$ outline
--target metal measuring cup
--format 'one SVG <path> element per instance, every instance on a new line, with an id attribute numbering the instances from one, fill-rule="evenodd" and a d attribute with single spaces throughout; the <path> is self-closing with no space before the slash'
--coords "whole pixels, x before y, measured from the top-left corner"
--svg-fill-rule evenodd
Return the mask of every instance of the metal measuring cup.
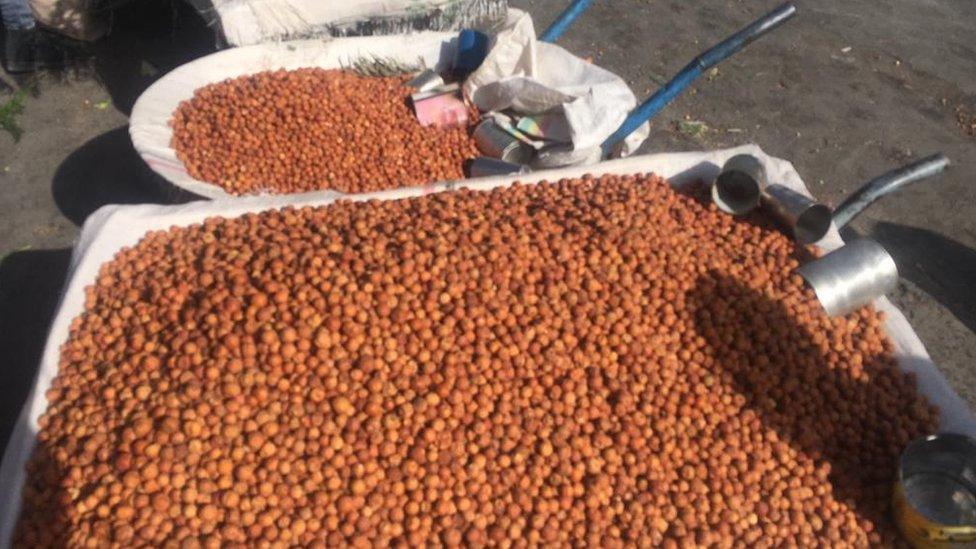
<path id="1" fill-rule="evenodd" d="M 761 195 L 761 202 L 764 209 L 768 211 L 778 224 L 782 227 L 800 244 L 811 244 L 820 240 L 826 235 L 830 228 L 832 217 L 830 208 L 808 197 L 785 186 L 777 184 L 771 184 L 763 189 Z"/>
<path id="2" fill-rule="evenodd" d="M 893 259 L 883 247 L 875 241 L 867 239 L 857 239 L 815 260 L 799 267 L 797 271 L 812 288 L 829 316 L 844 315 L 855 310 L 894 289 L 898 281 L 897 267 Z"/>
<path id="3" fill-rule="evenodd" d="M 723 166 L 711 189 L 711 194 L 713 201 L 720 210 L 733 215 L 744 215 L 759 205 L 763 189 L 767 184 L 767 176 L 765 168 L 760 160 L 753 155 L 741 154 L 729 158 Z"/>

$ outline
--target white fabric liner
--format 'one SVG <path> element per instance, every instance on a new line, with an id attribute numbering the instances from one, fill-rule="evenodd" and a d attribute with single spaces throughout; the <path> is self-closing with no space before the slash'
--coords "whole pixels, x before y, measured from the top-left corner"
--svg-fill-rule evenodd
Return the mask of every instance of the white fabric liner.
<path id="1" fill-rule="evenodd" d="M 195 90 L 203 86 L 239 76 L 280 69 L 292 70 L 309 67 L 338 68 L 360 57 L 378 56 L 415 64 L 421 58 L 428 67 L 444 71 L 452 61 L 456 47 L 456 33 L 426 32 L 400 36 L 358 37 L 273 43 L 224 50 L 198 59 L 174 69 L 152 85 L 139 98 L 132 109 L 129 131 L 135 149 L 151 169 L 178 187 L 202 197 L 214 199 L 233 197 L 217 185 L 194 178 L 188 174 L 185 166 L 171 146 L 173 132 L 169 121 L 181 102 L 192 98 Z"/>
<path id="2" fill-rule="evenodd" d="M 193 224 L 214 216 L 233 218 L 247 213 L 289 206 L 320 206 L 344 198 L 359 201 L 373 199 L 396 199 L 418 196 L 465 187 L 476 190 L 484 190 L 507 185 L 514 181 L 529 183 L 592 174 L 627 174 L 652 172 L 667 178 L 676 187 L 689 183 L 714 180 L 725 160 L 736 154 L 747 153 L 757 155 L 765 165 L 770 181 L 779 183 L 810 196 L 801 178 L 789 162 L 767 156 L 755 144 L 718 151 L 640 155 L 606 162 L 596 165 L 535 172 L 518 177 L 506 176 L 444 183 L 358 195 L 344 195 L 329 190 L 296 195 L 253 197 L 230 200 L 200 201 L 178 206 L 104 206 L 88 218 L 72 254 L 66 285 L 46 343 L 37 377 L 4 454 L 0 475 L 0 544 L 8 547 L 19 512 L 21 491 L 25 478 L 25 465 L 33 449 L 38 428 L 36 422 L 47 406 L 44 395 L 57 372 L 61 346 L 68 339 L 70 322 L 83 311 L 85 287 L 94 283 L 101 265 L 111 260 L 121 247 L 134 245 L 149 231 Z M 917 375 L 919 391 L 942 410 L 941 430 L 961 433 L 976 437 L 976 418 L 933 363 L 921 342 L 902 313 L 884 297 L 873 304 L 887 315 L 886 330 L 893 342 L 899 367 Z M 844 243 L 834 227 L 818 245 L 829 251 Z"/>

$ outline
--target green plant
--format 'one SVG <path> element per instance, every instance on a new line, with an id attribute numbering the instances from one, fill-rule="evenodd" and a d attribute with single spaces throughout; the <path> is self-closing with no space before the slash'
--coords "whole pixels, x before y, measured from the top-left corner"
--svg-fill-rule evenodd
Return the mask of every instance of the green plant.
<path id="1" fill-rule="evenodd" d="M 23 113 L 25 101 L 29 90 L 25 87 L 13 93 L 0 107 L 0 128 L 9 133 L 15 142 L 19 142 L 22 135 L 23 131 L 18 122 L 17 117 Z"/>
<path id="2" fill-rule="evenodd" d="M 682 120 L 677 122 L 677 129 L 683 134 L 692 137 L 697 137 L 701 136 L 708 131 L 708 127 L 704 122 L 696 120 Z"/>

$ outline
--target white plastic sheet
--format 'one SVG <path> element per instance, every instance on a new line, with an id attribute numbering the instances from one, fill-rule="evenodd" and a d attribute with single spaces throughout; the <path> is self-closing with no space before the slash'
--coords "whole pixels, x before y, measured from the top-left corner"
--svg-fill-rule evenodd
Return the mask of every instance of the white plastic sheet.
<path id="1" fill-rule="evenodd" d="M 237 46 L 322 35 L 372 35 L 405 33 L 418 30 L 448 31 L 504 16 L 507 5 L 506 0 L 345 0 L 340 2 L 324 0 L 210 0 L 211 8 L 207 13 L 221 29 L 226 40 L 230 45 Z"/>
<path id="2" fill-rule="evenodd" d="M 769 157 L 754 145 L 719 151 L 641 155 L 591 166 L 536 172 L 519 177 L 494 177 L 350 196 L 328 191 L 294 195 L 197 202 L 179 206 L 107 206 L 94 213 L 86 222 L 72 256 L 67 283 L 49 333 L 36 380 L 6 449 L 0 471 L 0 544 L 8 546 L 19 511 L 21 490 L 25 479 L 24 466 L 34 446 L 38 419 L 46 407 L 44 395 L 57 371 L 61 347 L 68 337 L 71 320 L 83 311 L 85 287 L 94 283 L 101 265 L 111 260 L 122 247 L 134 245 L 149 231 L 193 224 L 213 216 L 232 218 L 246 213 L 289 206 L 325 205 L 339 198 L 357 200 L 406 198 L 464 187 L 481 190 L 507 185 L 517 180 L 529 183 L 579 176 L 585 173 L 627 174 L 653 172 L 668 178 L 674 186 L 713 180 L 726 160 L 735 154 L 752 153 L 763 161 L 770 179 L 805 194 L 810 195 L 790 162 Z M 886 331 L 893 341 L 898 364 L 902 369 L 916 373 L 920 392 L 941 409 L 943 430 L 958 432 L 976 437 L 976 418 L 961 398 L 954 393 L 942 373 L 935 367 L 921 342 L 902 313 L 885 298 L 875 301 L 875 306 L 887 314 Z M 835 228 L 818 244 L 830 251 L 843 243 Z"/>
<path id="3" fill-rule="evenodd" d="M 556 137 L 568 138 L 572 155 L 563 155 L 565 163 L 584 162 L 600 155 L 593 153 L 620 125 L 637 104 L 637 99 L 625 81 L 614 73 L 579 58 L 557 45 L 538 41 L 531 17 L 513 10 L 505 27 L 494 38 L 491 50 L 482 65 L 465 81 L 464 90 L 481 111 L 496 111 L 510 109 L 522 114 L 551 113 L 563 117 L 569 135 Z M 621 152 L 626 155 L 636 150 L 649 134 L 649 125 L 645 123 L 626 140 Z"/>

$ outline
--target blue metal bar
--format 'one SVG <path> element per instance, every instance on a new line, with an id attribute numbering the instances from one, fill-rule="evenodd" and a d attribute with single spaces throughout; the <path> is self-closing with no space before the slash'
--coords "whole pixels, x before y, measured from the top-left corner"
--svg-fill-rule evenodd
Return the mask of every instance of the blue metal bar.
<path id="1" fill-rule="evenodd" d="M 872 180 L 856 191 L 841 204 L 833 213 L 833 220 L 838 229 L 844 227 L 872 203 L 884 196 L 898 190 L 907 185 L 939 174 L 949 166 L 950 162 L 947 157 L 940 153 L 922 159 L 884 174 Z"/>
<path id="2" fill-rule="evenodd" d="M 612 135 L 606 139 L 602 146 L 604 156 L 608 156 L 614 147 L 660 111 L 707 69 L 730 57 L 761 36 L 778 27 L 796 13 L 796 7 L 787 2 L 700 55 L 687 65 L 669 82 L 659 89 L 632 112 Z"/>
<path id="3" fill-rule="evenodd" d="M 593 0 L 574 0 L 540 36 L 538 40 L 548 42 L 555 42 L 590 5 Z"/>

